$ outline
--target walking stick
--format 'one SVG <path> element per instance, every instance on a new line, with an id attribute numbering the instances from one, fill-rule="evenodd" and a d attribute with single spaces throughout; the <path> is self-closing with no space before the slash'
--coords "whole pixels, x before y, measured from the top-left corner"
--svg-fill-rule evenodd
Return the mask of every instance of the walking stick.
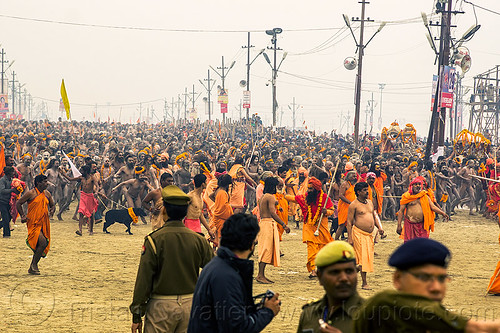
<path id="1" fill-rule="evenodd" d="M 325 199 L 325 206 L 328 199 L 329 198 L 333 183 L 335 180 L 335 178 L 340 160 L 340 158 L 337 162 L 334 173 L 333 174 L 332 179 L 331 179 L 329 188 L 326 200 Z M 319 219 L 317 228 L 315 232 L 314 231 L 314 236 L 319 236 L 319 230 L 322 219 L 324 214 L 322 212 Z M 318 208 L 319 210 L 319 207 Z"/>

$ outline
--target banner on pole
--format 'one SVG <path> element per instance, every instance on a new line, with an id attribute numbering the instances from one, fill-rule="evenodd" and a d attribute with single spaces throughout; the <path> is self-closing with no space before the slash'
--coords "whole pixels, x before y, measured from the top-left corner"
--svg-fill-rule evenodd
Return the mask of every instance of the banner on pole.
<path id="1" fill-rule="evenodd" d="M 441 107 L 448 108 L 453 108 L 453 96 L 455 80 L 455 68 L 448 66 L 444 66 L 442 77 L 441 96 Z"/>
<path id="2" fill-rule="evenodd" d="M 228 104 L 228 90 L 226 89 L 221 88 L 219 89 L 218 98 L 218 103 L 221 104 Z"/>
<path id="3" fill-rule="evenodd" d="M 243 91 L 243 108 L 250 108 L 251 106 L 251 92 L 249 91 Z"/>
<path id="4" fill-rule="evenodd" d="M 64 110 L 65 108 L 67 120 L 70 120 L 71 116 L 70 115 L 70 106 L 64 82 L 64 79 L 62 79 L 61 88 L 61 98 L 64 105 Z"/>
<path id="5" fill-rule="evenodd" d="M 432 94 L 431 103 L 431 107 L 430 109 L 432 113 L 433 109 L 435 98 L 436 91 L 437 85 L 438 77 L 437 75 L 433 75 L 432 88 L 431 96 Z"/>
<path id="6" fill-rule="evenodd" d="M 228 113 L 228 104 L 226 103 L 222 103 L 220 104 L 221 108 L 221 113 Z"/>
<path id="7" fill-rule="evenodd" d="M 0 112 L 7 112 L 9 110 L 8 99 L 8 95 L 6 94 L 0 94 Z"/>

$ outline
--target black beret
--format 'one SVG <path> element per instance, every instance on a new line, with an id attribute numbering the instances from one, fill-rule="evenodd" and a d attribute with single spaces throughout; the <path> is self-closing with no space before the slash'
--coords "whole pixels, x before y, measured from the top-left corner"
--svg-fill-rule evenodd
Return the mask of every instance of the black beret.
<path id="1" fill-rule="evenodd" d="M 431 264 L 445 268 L 446 269 L 451 258 L 451 254 L 447 247 L 440 243 L 434 240 L 425 238 L 416 238 L 405 243 L 396 249 L 390 257 L 388 263 L 389 265 L 397 268 L 403 270 L 422 265 Z"/>

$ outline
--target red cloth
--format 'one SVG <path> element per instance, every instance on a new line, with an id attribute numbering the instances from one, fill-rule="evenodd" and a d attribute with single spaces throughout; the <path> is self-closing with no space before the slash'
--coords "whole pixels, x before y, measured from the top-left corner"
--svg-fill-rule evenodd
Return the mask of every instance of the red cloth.
<path id="1" fill-rule="evenodd" d="M 317 178 L 313 177 L 309 178 L 308 184 L 311 184 L 313 188 L 317 190 L 318 191 L 320 191 L 322 187 L 322 183 Z"/>
<path id="2" fill-rule="evenodd" d="M 83 214 L 86 217 L 90 218 L 97 210 L 98 206 L 98 202 L 93 193 L 88 193 L 81 191 L 80 192 L 80 199 L 78 212 Z"/>
<path id="3" fill-rule="evenodd" d="M 404 223 L 404 242 L 406 242 L 416 238 L 429 238 L 429 232 L 424 228 L 424 224 L 423 222 L 417 223 L 413 223 L 406 217 L 405 216 Z"/>

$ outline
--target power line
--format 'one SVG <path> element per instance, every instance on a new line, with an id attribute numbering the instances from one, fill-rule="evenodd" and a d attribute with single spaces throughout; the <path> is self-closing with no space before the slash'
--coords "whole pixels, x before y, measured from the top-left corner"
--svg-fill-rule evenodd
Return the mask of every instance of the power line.
<path id="1" fill-rule="evenodd" d="M 465 0 L 463 0 L 464 2 L 473 6 L 474 7 L 476 7 L 484 10 L 497 15 L 500 15 L 500 12 L 497 12 L 493 10 L 477 5 L 469 1 Z"/>

